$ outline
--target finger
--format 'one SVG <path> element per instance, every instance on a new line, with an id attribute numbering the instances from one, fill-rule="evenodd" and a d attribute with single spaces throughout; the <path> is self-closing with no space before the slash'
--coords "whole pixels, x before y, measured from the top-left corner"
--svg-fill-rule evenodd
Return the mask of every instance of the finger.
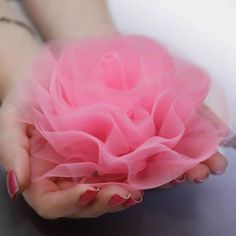
<path id="1" fill-rule="evenodd" d="M 188 171 L 186 173 L 187 178 L 192 182 L 196 183 L 200 183 L 205 182 L 208 178 L 210 174 L 210 170 L 209 169 L 205 164 L 199 163 L 199 164 Z"/>
<path id="2" fill-rule="evenodd" d="M 30 174 L 29 167 L 29 141 L 26 135 L 26 126 L 17 122 L 2 120 L 4 119 L 0 119 L 0 153 L 1 163 L 8 173 L 8 188 L 10 196 L 13 198 L 20 192 L 21 192 L 26 188 L 29 183 L 29 178 Z"/>
<path id="3" fill-rule="evenodd" d="M 80 199 L 87 200 L 82 196 L 88 196 L 88 192 L 90 198 L 93 192 L 93 200 L 96 195 L 98 190 L 91 186 L 83 184 L 76 185 L 66 190 L 60 190 L 57 184 L 48 179 L 44 179 L 39 181 L 33 182 L 31 184 L 26 190 L 23 194 L 25 198 L 28 203 L 37 213 L 39 215 L 44 218 L 49 219 L 55 219 L 63 217 L 67 217 L 70 215 L 80 212 Z"/>
<path id="4" fill-rule="evenodd" d="M 221 153 L 217 152 L 210 157 L 210 158 L 203 162 L 209 168 L 211 173 L 218 175 L 222 175 L 225 171 L 228 165 L 228 161 L 227 160 Z"/>
<path id="5" fill-rule="evenodd" d="M 70 216 L 72 218 L 86 218 L 97 217 L 105 214 L 108 213 L 120 211 L 126 209 L 126 208 L 137 204 L 141 202 L 143 198 L 142 195 L 143 195 L 141 191 L 135 190 L 128 190 L 123 187 L 116 185 L 111 185 L 106 187 L 105 187 L 99 191 L 97 195 L 95 200 L 88 206 L 85 209 L 81 209 L 81 211 L 76 213 Z"/>
<path id="6" fill-rule="evenodd" d="M 203 104 L 200 108 L 200 110 L 201 114 L 211 121 L 216 128 L 225 129 L 226 129 L 226 132 L 228 128 L 226 123 L 215 113 L 205 104 Z"/>

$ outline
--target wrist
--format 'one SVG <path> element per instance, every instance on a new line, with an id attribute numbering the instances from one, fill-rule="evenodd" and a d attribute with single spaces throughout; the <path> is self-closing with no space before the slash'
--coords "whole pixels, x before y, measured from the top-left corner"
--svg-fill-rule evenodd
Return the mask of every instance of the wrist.
<path id="1" fill-rule="evenodd" d="M 0 65 L 0 99 L 2 100 L 11 89 L 18 80 L 25 78 L 34 59 L 38 52 L 40 48 L 40 44 L 36 41 L 32 35 L 23 28 L 20 27 L 13 24 L 6 24 L 2 23 L 0 26 L 1 39 L 0 44 L 0 61 L 2 62 Z"/>
<path id="2" fill-rule="evenodd" d="M 111 23 L 103 23 L 105 24 L 95 25 L 77 25 L 77 24 L 66 27 L 65 28 L 61 27 L 55 28 L 50 30 L 50 32 L 47 32 L 48 37 L 46 37 L 50 40 L 57 40 L 61 41 L 68 40 L 72 40 L 88 38 L 95 37 L 110 35 L 118 34 L 118 32 L 114 25 Z"/>
<path id="3" fill-rule="evenodd" d="M 92 0 L 72 0 L 68 1 L 58 0 L 53 0 L 45 2 L 38 0 L 33 1 L 27 0 L 21 0 L 25 6 L 25 8 L 38 29 L 46 40 L 57 40 L 61 41 L 68 40 L 72 40 L 90 37 L 113 34 L 117 32 L 110 15 L 106 0 L 100 0 L 96 1 Z"/>

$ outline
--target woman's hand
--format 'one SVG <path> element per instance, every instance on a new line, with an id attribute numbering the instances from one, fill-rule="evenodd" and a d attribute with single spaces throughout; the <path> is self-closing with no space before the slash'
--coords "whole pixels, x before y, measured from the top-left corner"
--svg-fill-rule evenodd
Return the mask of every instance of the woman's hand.
<path id="1" fill-rule="evenodd" d="M 3 101 L 0 110 L 0 153 L 1 153 L 0 157 L 1 163 L 7 171 L 7 177 L 8 191 L 12 199 L 15 199 L 19 193 L 23 191 L 28 185 L 30 181 L 30 176 L 29 151 L 29 140 L 26 134 L 26 126 L 22 123 L 17 122 L 13 119 L 16 117 L 16 108 L 12 96 L 9 96 Z"/>
<path id="2" fill-rule="evenodd" d="M 70 180 L 60 180 L 45 179 L 31 183 L 30 185 L 23 194 L 26 200 L 36 211 L 41 217 L 48 219 L 54 219 L 62 217 L 75 218 L 88 218 L 97 217 L 107 213 L 121 211 L 142 201 L 142 194 L 138 191 L 132 191 L 116 185 L 109 185 L 101 189 L 96 188 L 90 185 L 79 184 L 75 184 Z"/>
<path id="3" fill-rule="evenodd" d="M 79 184 L 74 184 L 72 180 L 68 179 L 45 179 L 34 182 L 30 182 L 30 141 L 29 137 L 30 129 L 22 123 L 16 121 L 17 113 L 23 99 L 18 96 L 16 91 L 13 87 L 3 101 L 0 111 L 0 138 L 1 162 L 8 173 L 8 188 L 10 196 L 15 199 L 20 192 L 23 192 L 23 196 L 32 208 L 41 216 L 47 219 L 54 219 L 62 217 L 76 218 L 95 217 L 111 212 L 119 211 L 141 202 L 142 198 L 141 192 L 115 185 L 110 185 L 101 189 L 97 189 L 91 185 Z"/>
<path id="4" fill-rule="evenodd" d="M 226 157 L 217 150 L 216 150 L 214 154 L 210 156 L 207 160 L 198 164 L 194 167 L 189 170 L 183 175 L 176 179 L 162 186 L 163 189 L 176 186 L 181 184 L 188 180 L 189 181 L 196 184 L 199 184 L 207 181 L 211 174 L 212 175 L 221 175 L 225 172 L 228 165 L 228 161 L 227 161 Z M 222 135 L 227 135 L 227 131 L 229 131 L 228 125 L 219 118 L 207 105 L 203 104 L 203 105 L 200 110 L 200 113 L 206 117 L 207 119 L 211 121 L 213 125 L 219 129 L 221 128 L 222 132 L 223 132 Z"/>
<path id="5" fill-rule="evenodd" d="M 16 121 L 18 107 L 21 107 L 24 98 L 18 95 L 15 88 L 18 83 L 22 83 L 21 78 L 26 78 L 27 74 L 26 71 L 29 69 L 33 59 L 40 48 L 40 44 L 23 28 L 13 24 L 0 24 L 1 39 L 0 46 L 0 57 L 4 59 L 0 66 L 0 96 L 2 103 L 0 110 L 0 161 L 8 173 L 7 177 L 8 189 L 11 198 L 15 199 L 22 192 L 26 200 L 33 209 L 41 216 L 48 219 L 53 219 L 63 217 L 77 218 L 88 217 L 95 217 L 110 212 L 118 211 L 130 206 L 134 205 L 141 201 L 142 195 L 140 191 L 136 191 L 113 185 L 98 189 L 88 185 L 75 185 L 72 181 L 67 179 L 63 180 L 46 179 L 35 182 L 30 182 L 30 150 L 29 127 L 21 123 Z M 64 28 L 69 29 L 66 38 L 85 36 L 107 32 L 112 32 L 113 27 L 105 8 L 105 1 L 95 4 L 94 1 L 81 1 L 81 12 L 87 11 L 88 5 L 91 7 L 91 13 L 95 10 L 96 14 L 90 14 L 93 20 L 91 21 L 84 16 L 85 26 L 80 23 L 75 23 L 80 21 L 76 10 L 77 1 L 71 2 L 72 5 L 68 4 L 63 1 L 54 1 L 54 4 L 46 6 L 47 11 L 40 11 L 40 8 L 45 6 L 36 0 L 35 5 L 29 2 L 31 11 L 35 17 L 39 27 L 45 26 L 45 38 L 62 39 L 65 34 Z M 67 25 L 64 25 L 65 16 L 58 24 L 58 18 L 54 15 L 56 6 L 64 12 L 65 7 L 71 8 L 69 6 L 76 6 L 72 7 L 74 14 L 68 9 L 67 14 Z M 5 1 L 1 1 L 1 13 L 6 17 L 17 19 L 13 11 Z M 90 26 L 91 22 L 95 22 L 102 25 L 94 28 L 95 32 Z M 42 19 L 49 20 L 46 24 Z"/>

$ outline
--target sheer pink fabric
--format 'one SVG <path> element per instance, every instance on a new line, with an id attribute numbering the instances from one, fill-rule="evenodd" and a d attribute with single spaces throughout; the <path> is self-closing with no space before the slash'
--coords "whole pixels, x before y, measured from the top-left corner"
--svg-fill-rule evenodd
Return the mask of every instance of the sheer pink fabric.
<path id="1" fill-rule="evenodd" d="M 76 42 L 65 46 L 59 51 L 52 45 L 46 46 L 34 64 L 32 72 L 33 88 L 33 97 L 30 102 L 31 107 L 24 116 L 24 121 L 35 126 L 31 141 L 31 156 L 32 180 L 36 181 L 41 178 L 56 177 L 68 177 L 79 183 L 90 183 L 96 186 L 103 186 L 113 182 L 139 189 L 155 188 L 168 182 L 179 176 L 198 163 L 205 160 L 214 153 L 221 139 L 220 132 L 220 127 L 209 120 L 199 110 L 209 90 L 209 78 L 207 74 L 187 62 L 171 57 L 166 50 L 157 43 L 147 38 L 139 36 L 117 36 L 110 38 L 102 38 Z"/>

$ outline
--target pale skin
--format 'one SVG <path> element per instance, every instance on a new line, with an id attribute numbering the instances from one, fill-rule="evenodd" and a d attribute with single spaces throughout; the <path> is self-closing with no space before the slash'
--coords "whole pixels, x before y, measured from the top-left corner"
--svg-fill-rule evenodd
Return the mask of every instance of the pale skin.
<path id="1" fill-rule="evenodd" d="M 2 104 L 0 111 L 0 139 L 1 161 L 6 171 L 13 170 L 15 171 L 20 189 L 29 205 L 41 216 L 48 219 L 54 219 L 62 217 L 78 218 L 91 217 L 96 217 L 111 212 L 119 211 L 128 208 L 121 204 L 111 208 L 108 204 L 110 199 L 117 194 L 125 198 L 133 199 L 137 204 L 142 197 L 142 192 L 114 185 L 108 186 L 98 191 L 92 202 L 82 207 L 78 207 L 78 201 L 82 195 L 87 189 L 95 190 L 93 186 L 85 185 L 75 185 L 69 180 L 65 180 L 57 181 L 48 179 L 32 183 L 30 182 L 29 153 L 29 140 L 27 134 L 27 127 L 8 119 L 16 113 L 15 102 L 16 98 L 13 87 L 22 78 L 26 79 L 26 71 L 29 68 L 34 57 L 40 49 L 41 45 L 28 31 L 21 27 L 11 24 L 0 23 L 0 33 L 1 37 L 0 42 L 0 93 Z M 21 0 L 24 6 L 45 40 L 60 40 L 75 39 L 107 34 L 112 34 L 116 33 L 116 29 L 110 17 L 105 0 L 93 1 L 95 0 L 49 0 L 45 1 L 39 0 Z M 227 161 L 224 156 L 217 152 L 206 161 L 197 165 L 185 174 L 186 178 L 192 182 L 202 182 L 207 179 L 210 173 L 223 174 L 227 166 Z M 0 0 L 0 14 L 12 18 L 16 19 L 14 12 L 5 0 Z M 172 186 L 181 183 L 184 178 L 181 175 L 176 181 L 172 181 L 168 186 Z"/>

